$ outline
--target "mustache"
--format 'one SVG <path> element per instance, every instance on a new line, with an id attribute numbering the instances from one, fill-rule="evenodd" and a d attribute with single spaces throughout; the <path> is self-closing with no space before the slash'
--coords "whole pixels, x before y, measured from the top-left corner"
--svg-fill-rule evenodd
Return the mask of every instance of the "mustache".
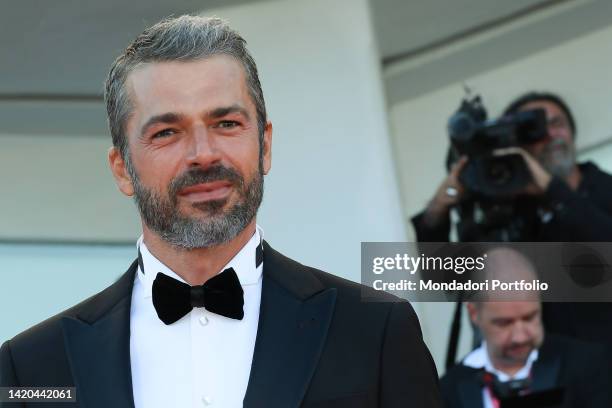
<path id="1" fill-rule="evenodd" d="M 506 349 L 510 350 L 514 350 L 519 349 L 524 347 L 528 347 L 532 349 L 533 349 L 536 347 L 534 341 L 527 341 L 529 342 L 519 343 L 514 343 L 507 347 L 509 348 Z"/>
<path id="2" fill-rule="evenodd" d="M 550 152 L 557 148 L 561 147 L 565 150 L 567 151 L 569 147 L 567 142 L 561 139 L 555 139 L 550 142 L 545 146 L 544 151 L 546 152 Z"/>
<path id="3" fill-rule="evenodd" d="M 240 187 L 243 187 L 243 179 L 236 170 L 220 165 L 215 166 L 204 169 L 198 168 L 190 170 L 177 177 L 170 183 L 169 190 L 169 194 L 174 200 L 180 190 L 194 185 L 218 181 L 227 181 Z"/>

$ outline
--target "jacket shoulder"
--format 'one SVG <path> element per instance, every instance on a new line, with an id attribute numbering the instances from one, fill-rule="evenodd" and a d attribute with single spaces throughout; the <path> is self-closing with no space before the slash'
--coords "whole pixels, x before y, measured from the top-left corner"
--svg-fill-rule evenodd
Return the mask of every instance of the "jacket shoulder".
<path id="1" fill-rule="evenodd" d="M 0 350 L 0 379 L 3 384 L 29 386 L 61 386 L 72 385 L 70 366 L 65 349 L 63 319 L 77 319 L 86 323 L 91 323 L 101 316 L 113 310 L 121 305 L 125 305 L 126 298 L 131 292 L 135 268 L 134 263 L 128 271 L 110 286 L 80 303 L 49 318 L 17 335 L 3 344 Z"/>
<path id="2" fill-rule="evenodd" d="M 476 375 L 479 370 L 465 365 L 461 363 L 459 363 L 448 369 L 444 375 L 440 379 L 440 383 L 441 387 L 446 388 L 450 388 L 454 387 L 457 383 L 463 381 L 468 378 L 473 377 L 475 381 L 477 380 Z"/>
<path id="3" fill-rule="evenodd" d="M 602 344 L 591 342 L 551 333 L 546 333 L 544 342 L 540 348 L 540 351 L 543 359 L 555 358 L 559 356 L 564 360 L 564 365 L 572 367 L 582 366 L 586 370 L 600 366 L 602 362 L 608 361 L 608 351 Z"/>

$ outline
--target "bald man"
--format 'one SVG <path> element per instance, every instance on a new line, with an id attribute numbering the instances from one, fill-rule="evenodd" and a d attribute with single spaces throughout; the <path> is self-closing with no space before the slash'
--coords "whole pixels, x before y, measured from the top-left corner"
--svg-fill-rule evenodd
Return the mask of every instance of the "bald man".
<path id="1" fill-rule="evenodd" d="M 503 399 L 513 395 L 534 395 L 545 392 L 560 400 L 557 406 L 566 407 L 609 407 L 610 396 L 608 391 L 609 377 L 602 363 L 605 359 L 603 349 L 596 345 L 545 333 L 542 325 L 540 297 L 537 291 L 518 291 L 510 298 L 507 293 L 492 291 L 486 294 L 491 301 L 470 302 L 467 306 L 471 321 L 480 331 L 483 337 L 482 344 L 466 356 L 461 363 L 449 370 L 442 378 L 441 385 L 445 406 L 451 408 L 498 408 Z M 486 278 L 506 281 L 538 279 L 534 265 L 524 256 L 512 248 L 497 248 L 488 252 Z"/>

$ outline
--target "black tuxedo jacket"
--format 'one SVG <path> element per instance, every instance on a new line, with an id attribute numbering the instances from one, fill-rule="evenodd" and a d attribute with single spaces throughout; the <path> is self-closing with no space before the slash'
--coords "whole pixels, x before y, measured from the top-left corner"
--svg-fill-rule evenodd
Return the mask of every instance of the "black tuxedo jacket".
<path id="1" fill-rule="evenodd" d="M 264 269 L 259 323 L 249 383 L 244 401 L 244 407 L 286 408 L 295 407 L 344 407 L 348 408 L 375 407 L 440 407 L 436 370 L 428 350 L 423 342 L 417 317 L 408 303 L 298 263 L 278 253 L 264 242 Z M 137 265 L 135 261 L 126 273 L 112 286 L 74 307 L 35 326 L 3 344 L 0 353 L 0 386 L 76 386 L 77 403 L 46 403 L 44 407 L 99 408 L 133 408 L 129 345 L 131 293 Z M 364 295 L 380 302 L 362 302 L 362 289 Z M 30 405 L 4 404 L 10 406 L 26 407 Z"/>
<path id="2" fill-rule="evenodd" d="M 538 359 L 534 362 L 531 373 L 532 381 L 531 389 L 535 392 L 558 388 L 565 388 L 563 408 L 600 408 L 611 407 L 610 400 L 609 375 L 605 366 L 606 358 L 603 347 L 599 345 L 588 343 L 559 336 L 547 334 L 544 342 L 539 351 Z M 483 384 L 481 380 L 482 371 L 460 364 L 450 369 L 443 377 L 440 384 L 444 402 L 445 408 L 484 408 L 482 389 Z"/>

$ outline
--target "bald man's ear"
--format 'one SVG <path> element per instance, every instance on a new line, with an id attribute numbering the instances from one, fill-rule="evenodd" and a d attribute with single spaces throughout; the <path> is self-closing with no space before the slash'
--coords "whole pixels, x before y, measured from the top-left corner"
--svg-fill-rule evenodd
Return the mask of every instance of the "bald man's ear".
<path id="1" fill-rule="evenodd" d="M 478 323 L 479 305 L 474 302 L 467 302 L 466 305 L 467 310 L 471 321 L 474 325 L 478 326 Z"/>
<path id="2" fill-rule="evenodd" d="M 120 191 L 127 196 L 133 196 L 134 192 L 133 184 L 126 167 L 125 162 L 119 150 L 115 147 L 110 147 L 108 154 L 109 166 L 114 177 L 117 185 Z"/>

